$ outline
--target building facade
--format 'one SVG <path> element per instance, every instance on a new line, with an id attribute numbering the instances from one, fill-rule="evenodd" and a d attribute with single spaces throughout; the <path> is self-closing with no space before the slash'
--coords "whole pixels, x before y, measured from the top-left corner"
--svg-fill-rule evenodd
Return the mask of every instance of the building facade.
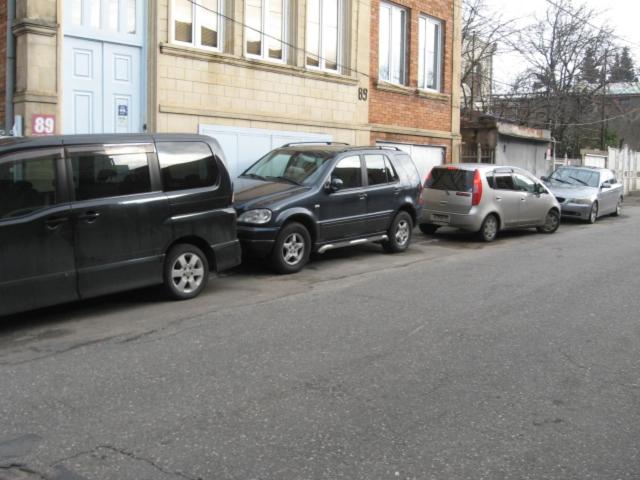
<path id="1" fill-rule="evenodd" d="M 430 161 L 456 160 L 459 147 L 459 35 L 460 12 L 453 0 L 409 1 L 402 4 L 342 0 L 18 0 L 13 30 L 17 43 L 15 86 L 11 100 L 24 125 L 24 134 L 74 133 L 197 132 L 215 137 L 220 142 L 235 174 L 267 151 L 290 141 L 335 141 L 353 144 L 392 143 Z M 400 52 L 394 49 L 398 38 L 403 46 Z"/>

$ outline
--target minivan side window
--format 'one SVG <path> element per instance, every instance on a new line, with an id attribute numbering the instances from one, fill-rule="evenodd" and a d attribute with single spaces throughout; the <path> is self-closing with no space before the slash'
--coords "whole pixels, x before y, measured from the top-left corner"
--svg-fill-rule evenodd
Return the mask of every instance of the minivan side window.
<path id="1" fill-rule="evenodd" d="M 338 178 L 342 180 L 344 189 L 357 188 L 362 187 L 362 172 L 360 158 L 359 156 L 351 156 L 340 160 L 336 165 L 332 174 L 332 178 Z"/>
<path id="2" fill-rule="evenodd" d="M 500 190 L 516 190 L 514 183 L 513 178 L 511 173 L 495 173 L 495 174 L 488 176 L 489 184 L 493 189 Z M 494 180 L 489 180 L 491 178 Z"/>
<path id="3" fill-rule="evenodd" d="M 163 186 L 165 191 L 174 191 L 210 187 L 214 186 L 218 183 L 219 175 L 216 158 L 208 145 L 203 142 L 157 142 L 158 157 L 162 175 Z"/>
<path id="4" fill-rule="evenodd" d="M 143 152 L 137 153 L 113 154 L 101 151 L 88 153 L 74 153 L 70 154 L 74 180 L 76 200 L 86 200 L 136 194 L 147 193 L 151 191 L 150 171 L 147 154 Z"/>
<path id="5" fill-rule="evenodd" d="M 0 220 L 23 216 L 45 208 L 57 203 L 56 190 L 56 161 L 57 155 L 48 155 L 40 157 L 17 160 L 0 160 Z"/>

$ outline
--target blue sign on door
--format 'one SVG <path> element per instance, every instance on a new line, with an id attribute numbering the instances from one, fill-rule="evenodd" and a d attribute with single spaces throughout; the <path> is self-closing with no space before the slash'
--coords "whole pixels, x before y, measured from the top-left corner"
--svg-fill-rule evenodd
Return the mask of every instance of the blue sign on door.
<path id="1" fill-rule="evenodd" d="M 123 117 L 127 117 L 128 115 L 128 106 L 126 105 L 118 105 L 118 116 Z"/>

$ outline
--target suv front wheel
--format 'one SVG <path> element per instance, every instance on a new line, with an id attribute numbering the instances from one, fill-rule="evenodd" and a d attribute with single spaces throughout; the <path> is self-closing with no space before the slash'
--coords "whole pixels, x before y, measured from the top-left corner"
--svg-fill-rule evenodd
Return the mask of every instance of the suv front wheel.
<path id="1" fill-rule="evenodd" d="M 296 222 L 292 222 L 284 226 L 277 237 L 271 256 L 271 264 L 275 271 L 282 274 L 290 274 L 299 272 L 305 266 L 309 259 L 311 248 L 311 237 L 304 225 Z"/>
<path id="2" fill-rule="evenodd" d="M 409 246 L 412 238 L 413 224 L 412 217 L 406 211 L 401 211 L 395 217 L 388 232 L 389 239 L 383 243 L 383 248 L 389 253 L 399 253 L 405 251 Z"/>

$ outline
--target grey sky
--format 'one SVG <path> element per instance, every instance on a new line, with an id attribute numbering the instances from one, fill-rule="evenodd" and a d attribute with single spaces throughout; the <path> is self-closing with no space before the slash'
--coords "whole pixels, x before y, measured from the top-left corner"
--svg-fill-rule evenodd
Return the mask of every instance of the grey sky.
<path id="1" fill-rule="evenodd" d="M 606 2 L 599 0 L 582 0 L 588 5 L 602 12 L 601 22 L 606 21 L 615 28 L 615 33 L 627 40 L 637 64 L 640 60 L 640 0 L 610 0 Z M 502 12 L 506 18 L 515 18 L 539 16 L 543 13 L 548 5 L 547 0 L 487 0 L 488 5 L 496 12 Z M 510 83 L 523 65 L 512 55 L 501 55 L 496 60 L 494 76 L 497 81 Z M 618 43 L 624 44 L 623 40 Z"/>

